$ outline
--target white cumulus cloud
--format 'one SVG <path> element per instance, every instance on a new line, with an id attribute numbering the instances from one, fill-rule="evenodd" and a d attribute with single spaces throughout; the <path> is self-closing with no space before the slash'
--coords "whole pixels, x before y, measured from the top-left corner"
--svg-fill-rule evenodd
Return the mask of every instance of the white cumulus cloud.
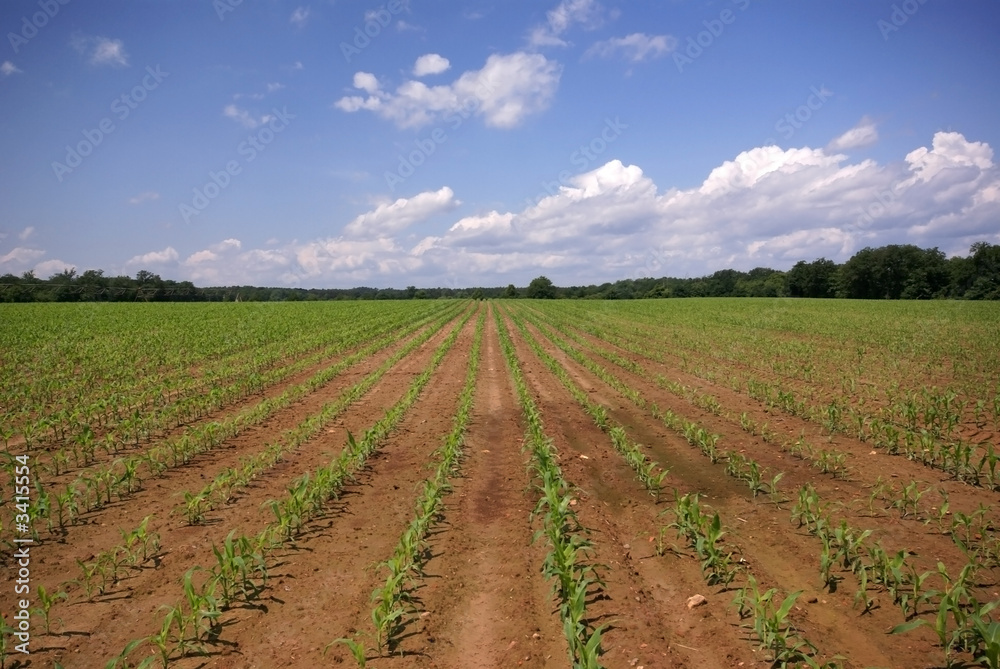
<path id="1" fill-rule="evenodd" d="M 351 237 L 368 238 L 387 236 L 401 231 L 415 223 L 424 221 L 436 214 L 454 209 L 460 202 L 456 200 L 452 189 L 445 186 L 436 191 L 427 191 L 410 198 L 400 198 L 390 203 L 381 204 L 373 210 L 358 216 L 345 227 L 345 233 Z"/>
<path id="2" fill-rule="evenodd" d="M 248 248 L 231 238 L 190 254 L 176 269 L 200 285 L 405 286 L 523 285 L 543 272 L 559 285 L 589 284 L 641 276 L 701 276 L 725 268 L 748 270 L 759 265 L 788 270 L 796 261 L 825 257 L 842 262 L 863 247 L 907 242 L 963 255 L 976 240 L 1000 244 L 1000 174 L 990 146 L 953 132 L 938 132 L 927 146 L 914 148 L 898 160 L 882 164 L 870 159 L 858 161 L 824 148 L 760 146 L 741 153 L 708 171 L 699 184 L 683 189 L 656 184 L 639 166 L 615 160 L 563 180 L 524 206 L 465 212 L 450 186 L 383 203 L 345 222 L 338 236 Z M 177 253 L 170 247 L 129 260 L 131 266 L 176 263 Z M 22 268 L 45 252 L 17 249 L 0 260 Z"/>
<path id="3" fill-rule="evenodd" d="M 546 110 L 553 99 L 562 71 L 561 65 L 538 54 L 517 52 L 506 55 L 492 54 L 480 70 L 467 71 L 449 85 L 428 86 L 417 80 L 404 81 L 393 93 L 386 90 L 372 73 L 359 72 L 354 75 L 354 86 L 368 95 L 344 96 L 334 106 L 346 112 L 371 111 L 393 122 L 400 128 L 421 127 L 460 112 L 480 116 L 488 127 L 510 128 L 519 124 L 528 116 Z"/>
<path id="4" fill-rule="evenodd" d="M 868 146 L 874 144 L 878 139 L 878 134 L 876 125 L 874 121 L 867 117 L 863 117 L 858 124 L 835 139 L 826 148 L 832 151 L 841 151 Z"/>
<path id="5" fill-rule="evenodd" d="M 16 247 L 0 257 L 0 266 L 11 265 L 11 266 L 22 267 L 45 255 L 45 251 L 37 249 L 33 249 L 22 247 Z M 4 271 L 10 271 L 10 268 L 4 267 Z"/>
<path id="6" fill-rule="evenodd" d="M 147 253 L 134 256 L 124 263 L 127 267 L 153 265 L 162 265 L 175 263 L 179 257 L 178 253 L 173 247 L 169 246 L 161 251 L 152 251 Z"/>
<path id="7" fill-rule="evenodd" d="M 430 53 L 418 57 L 413 68 L 413 75 L 417 77 L 442 73 L 450 68 L 450 60 L 435 53 Z"/>
<path id="8" fill-rule="evenodd" d="M 37 264 L 34 269 L 36 276 L 43 278 L 48 278 L 56 274 L 69 270 L 75 269 L 75 266 L 58 259 L 50 259 Z"/>

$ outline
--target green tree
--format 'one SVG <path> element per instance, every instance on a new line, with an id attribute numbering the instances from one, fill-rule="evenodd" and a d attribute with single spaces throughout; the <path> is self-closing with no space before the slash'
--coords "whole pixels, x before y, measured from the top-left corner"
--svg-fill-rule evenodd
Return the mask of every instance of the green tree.
<path id="1" fill-rule="evenodd" d="M 836 293 L 838 272 L 839 268 L 835 262 L 824 258 L 820 258 L 812 262 L 800 261 L 787 273 L 788 292 L 791 297 L 823 298 L 830 298 L 835 297 Z"/>
<path id="2" fill-rule="evenodd" d="M 527 290 L 527 297 L 534 299 L 554 299 L 556 296 L 555 288 L 550 280 L 543 275 L 535 278 L 530 283 Z"/>
<path id="3" fill-rule="evenodd" d="M 970 255 L 967 260 L 968 270 L 965 285 L 961 287 L 961 295 L 969 299 L 980 299 L 995 300 L 1000 299 L 1000 245 L 991 245 L 985 242 L 977 242 L 970 248 Z"/>
<path id="4" fill-rule="evenodd" d="M 76 268 L 69 268 L 51 276 L 48 281 L 54 300 L 62 302 L 77 301 L 79 298 L 79 293 L 75 290 Z"/>
<path id="5" fill-rule="evenodd" d="M 845 263 L 840 272 L 840 294 L 844 297 L 859 299 L 926 299 L 940 295 L 947 289 L 949 278 L 948 266 L 943 253 L 936 248 L 922 249 L 913 245 L 891 245 L 883 247 L 863 249 Z"/>

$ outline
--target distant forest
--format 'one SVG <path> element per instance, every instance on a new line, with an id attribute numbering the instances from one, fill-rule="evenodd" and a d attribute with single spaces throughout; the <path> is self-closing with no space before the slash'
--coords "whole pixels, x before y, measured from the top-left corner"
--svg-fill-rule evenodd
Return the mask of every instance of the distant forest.
<path id="1" fill-rule="evenodd" d="M 923 249 L 913 245 L 892 245 L 861 250 L 842 265 L 823 258 L 810 262 L 801 261 L 786 272 L 761 267 L 745 272 L 729 269 L 698 278 L 638 278 L 597 285 L 558 287 L 542 275 L 525 287 L 431 288 L 380 289 L 364 287 L 336 289 L 273 288 L 249 286 L 197 287 L 188 281 L 176 282 L 144 270 L 134 276 L 105 276 L 102 270 L 88 270 L 79 275 L 72 268 L 41 280 L 32 273 L 0 275 L 0 302 L 248 301 L 361 300 L 379 299 L 518 298 L 630 299 L 700 297 L 799 297 L 865 299 L 947 299 L 1000 300 L 1000 246 L 979 242 L 973 245 L 968 256 L 947 258 L 938 248 Z"/>

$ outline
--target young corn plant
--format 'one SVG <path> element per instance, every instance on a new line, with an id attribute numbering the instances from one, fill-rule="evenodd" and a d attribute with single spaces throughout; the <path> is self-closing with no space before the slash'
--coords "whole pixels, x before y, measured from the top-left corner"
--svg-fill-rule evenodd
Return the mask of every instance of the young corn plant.
<path id="1" fill-rule="evenodd" d="M 822 551 L 820 557 L 820 573 L 822 586 L 829 589 L 830 593 L 836 591 L 836 584 L 841 579 L 831 573 L 832 568 L 836 563 L 836 556 L 831 546 L 831 542 L 829 536 L 820 537 L 822 544 Z"/>
<path id="2" fill-rule="evenodd" d="M 189 525 L 196 525 L 204 522 L 208 505 L 208 501 L 204 495 L 200 493 L 195 494 L 185 491 L 184 494 L 184 515 Z"/>
<path id="3" fill-rule="evenodd" d="M 775 587 L 760 593 L 755 577 L 748 576 L 746 585 L 737 594 L 733 601 L 738 610 L 741 619 L 752 618 L 751 628 L 762 649 L 766 651 L 773 666 L 778 667 L 798 666 L 821 667 L 814 658 L 817 648 L 797 633 L 788 618 L 791 610 L 802 591 L 790 593 L 777 606 L 774 598 L 778 591 Z"/>
<path id="4" fill-rule="evenodd" d="M 139 638 L 128 642 L 121 652 L 106 663 L 105 669 L 150 669 L 157 659 L 156 655 L 145 658 L 137 664 L 133 664 L 129 659 L 129 656 L 144 643 L 149 639 L 146 638 Z M 167 666 L 166 661 L 163 661 L 163 667 Z"/>
<path id="5" fill-rule="evenodd" d="M 905 486 L 901 486 L 899 493 L 899 498 L 893 500 L 890 508 L 897 509 L 900 513 L 900 518 L 905 518 L 908 516 L 918 517 L 919 513 L 919 500 L 932 488 L 928 487 L 922 491 L 918 490 L 918 481 L 912 481 Z"/>
<path id="6" fill-rule="evenodd" d="M 859 587 L 855 594 L 853 605 L 855 608 L 860 604 L 864 605 L 861 615 L 870 614 L 878 607 L 876 600 L 870 597 L 868 593 L 869 576 L 869 566 L 859 562 L 855 571 Z"/>
<path id="7" fill-rule="evenodd" d="M 204 643 L 216 641 L 221 631 L 221 624 L 219 620 L 222 612 L 214 595 L 214 589 L 211 579 L 199 587 L 194 584 L 194 574 L 202 569 L 196 566 L 188 569 L 183 578 L 183 586 L 187 607 L 187 611 L 182 610 L 181 614 L 184 620 L 184 629 L 189 632 L 189 636 L 180 637 L 179 643 L 183 646 L 182 655 L 186 655 L 189 650 L 195 650 L 200 653 L 204 652 Z"/>
<path id="8" fill-rule="evenodd" d="M 735 578 L 741 571 L 739 564 L 733 562 L 734 551 L 725 549 L 721 545 L 721 538 L 725 535 L 718 512 L 702 528 L 702 533 L 698 538 L 694 547 L 701 560 L 702 571 L 706 576 L 706 582 L 710 585 L 722 585 L 724 589 L 728 588 Z"/>
<path id="9" fill-rule="evenodd" d="M 135 529 L 127 532 L 119 528 L 123 541 L 122 545 L 128 557 L 128 563 L 133 566 L 140 566 L 158 553 L 160 546 L 160 535 L 156 532 L 149 532 L 148 525 L 152 515 L 145 517 Z"/>
<path id="10" fill-rule="evenodd" d="M 232 530 L 225 539 L 221 547 L 213 544 L 212 549 L 217 563 L 212 569 L 210 582 L 220 590 L 219 598 L 223 611 L 237 601 L 250 603 L 258 599 L 267 584 L 267 570 L 266 563 L 262 555 L 254 551 L 250 540 L 246 536 L 234 537 L 236 530 Z"/>
<path id="11" fill-rule="evenodd" d="M 351 638 L 339 638 L 326 645 L 323 650 L 324 657 L 331 646 L 338 644 L 342 644 L 346 645 L 349 651 L 355 660 L 359 669 L 365 669 L 367 660 L 367 650 L 363 643 Z"/>
<path id="12" fill-rule="evenodd" d="M 51 611 L 57 602 L 68 599 L 68 594 L 64 591 L 60 591 L 50 594 L 43 585 L 39 585 L 37 589 L 37 596 L 40 607 L 32 609 L 33 614 L 42 616 L 44 626 L 45 634 L 50 634 Z"/>
<path id="13" fill-rule="evenodd" d="M 384 586 L 375 590 L 372 595 L 372 600 L 376 605 L 373 609 L 371 615 L 375 630 L 376 650 L 381 654 L 386 646 L 392 651 L 394 644 L 394 637 L 403 627 L 403 619 L 407 612 L 404 602 L 409 600 L 405 588 L 406 571 L 392 575 Z"/>
<path id="14" fill-rule="evenodd" d="M 93 601 L 93 597 L 95 593 L 104 594 L 104 586 L 98 584 L 98 563 L 94 562 L 87 562 L 77 559 L 76 562 L 82 572 L 82 577 L 71 582 L 83 587 L 88 601 Z"/>
<path id="15" fill-rule="evenodd" d="M 987 666 L 993 667 L 1000 656 L 1000 632 L 990 617 L 993 610 L 1000 604 L 1000 600 L 982 604 L 970 592 L 968 582 L 971 565 L 967 565 L 954 580 L 950 579 L 943 564 L 938 564 L 938 572 L 946 582 L 942 592 L 937 593 L 940 597 L 936 614 L 932 622 L 920 617 L 892 629 L 891 634 L 904 633 L 924 626 L 929 627 L 934 631 L 945 654 L 945 662 L 949 667 L 953 662 L 953 654 L 957 652 L 971 652 L 978 662 L 985 659 Z"/>

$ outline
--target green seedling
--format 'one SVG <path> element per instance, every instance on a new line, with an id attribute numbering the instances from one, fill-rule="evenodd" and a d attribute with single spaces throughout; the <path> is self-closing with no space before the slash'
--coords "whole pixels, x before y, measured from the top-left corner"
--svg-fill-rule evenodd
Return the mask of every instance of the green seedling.
<path id="1" fill-rule="evenodd" d="M 337 644 L 343 644 L 347 646 L 351 654 L 354 658 L 359 668 L 360 669 L 365 669 L 366 665 L 366 649 L 363 643 L 347 638 L 339 638 L 326 645 L 323 650 L 324 657 L 332 645 Z"/>
<path id="2" fill-rule="evenodd" d="M 41 615 L 44 623 L 45 634 L 50 634 L 51 610 L 58 601 L 68 599 L 68 594 L 64 591 L 60 591 L 50 595 L 43 585 L 39 585 L 37 589 L 37 594 L 40 607 L 34 609 L 31 611 L 37 615 Z"/>

